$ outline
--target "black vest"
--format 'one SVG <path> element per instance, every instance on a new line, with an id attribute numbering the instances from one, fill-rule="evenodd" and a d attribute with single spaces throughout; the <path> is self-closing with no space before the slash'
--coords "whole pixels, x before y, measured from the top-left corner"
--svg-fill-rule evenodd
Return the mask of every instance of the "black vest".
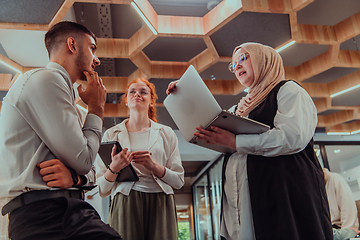
<path id="1" fill-rule="evenodd" d="M 267 157 L 255 155 L 248 155 L 247 160 L 247 169 L 250 195 L 255 233 L 257 240 L 329 240 L 333 239 L 330 216 L 325 187 L 323 172 L 318 160 L 313 149 L 313 141 L 311 140 L 304 150 L 296 154 L 273 157 Z M 273 128 L 274 124 L 273 122 L 278 108 L 277 103 L 277 95 L 279 90 L 287 81 L 282 81 L 269 93 L 266 99 L 249 114 L 249 118 L 266 124 Z"/>

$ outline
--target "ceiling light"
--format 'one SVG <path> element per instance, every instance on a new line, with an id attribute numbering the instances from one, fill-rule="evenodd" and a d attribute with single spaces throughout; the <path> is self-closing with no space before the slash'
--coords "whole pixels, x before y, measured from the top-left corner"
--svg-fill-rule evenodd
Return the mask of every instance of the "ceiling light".
<path id="1" fill-rule="evenodd" d="M 327 132 L 327 135 L 350 135 L 350 132 Z"/>
<path id="2" fill-rule="evenodd" d="M 334 149 L 334 153 L 339 153 L 340 151 L 340 149 L 336 149 L 335 151 Z"/>
<path id="3" fill-rule="evenodd" d="M 330 97 L 332 98 L 342 94 L 350 91 L 360 87 L 360 84 L 352 87 L 339 92 L 331 95 Z"/>
<path id="4" fill-rule="evenodd" d="M 1 60 L 0 59 L 0 63 L 1 63 L 11 69 L 21 74 L 22 74 L 22 72 L 16 68 L 11 66 L 11 65 L 8 64 Z"/>
<path id="5" fill-rule="evenodd" d="M 131 2 L 131 4 L 136 11 L 147 25 L 154 34 L 155 35 L 157 35 L 158 34 L 154 27 L 152 25 L 148 20 L 146 17 L 139 8 L 136 4 L 137 3 Z"/>
<path id="6" fill-rule="evenodd" d="M 287 44 L 283 46 L 276 50 L 276 52 L 279 52 L 292 45 L 296 42 L 294 41 L 292 41 Z"/>
<path id="7" fill-rule="evenodd" d="M 355 134 L 360 133 L 360 130 L 356 130 L 356 131 L 351 132 L 351 134 Z"/>

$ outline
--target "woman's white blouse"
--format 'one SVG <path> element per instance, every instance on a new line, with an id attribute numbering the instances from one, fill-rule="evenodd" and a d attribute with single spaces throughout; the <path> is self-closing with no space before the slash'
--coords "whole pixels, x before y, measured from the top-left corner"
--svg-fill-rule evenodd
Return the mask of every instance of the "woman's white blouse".
<path id="1" fill-rule="evenodd" d="M 165 174 L 161 179 L 154 174 L 152 174 L 153 177 L 165 194 L 173 194 L 173 188 L 180 189 L 184 184 L 184 170 L 181 161 L 177 137 L 175 133 L 170 127 L 151 121 L 150 133 L 148 149 L 146 149 L 152 153 L 152 159 L 161 165 L 165 167 Z M 113 198 L 118 192 L 128 196 L 135 182 L 110 182 L 105 179 L 104 174 L 108 168 L 104 164 L 99 156 L 98 156 L 95 161 L 97 183 L 99 186 L 99 193 L 101 197 L 106 197 L 111 194 Z M 129 120 L 127 119 L 121 123 L 107 130 L 104 134 L 102 142 L 118 140 L 122 148 L 127 148 L 131 151 L 129 136 L 125 124 Z"/>

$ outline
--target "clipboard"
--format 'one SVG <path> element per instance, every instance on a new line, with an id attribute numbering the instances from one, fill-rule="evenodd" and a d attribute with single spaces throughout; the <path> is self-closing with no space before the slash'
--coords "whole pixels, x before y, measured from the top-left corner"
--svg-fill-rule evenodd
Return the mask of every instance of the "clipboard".
<path id="1" fill-rule="evenodd" d="M 118 141 L 112 141 L 108 142 L 105 142 L 101 143 L 98 153 L 106 167 L 107 166 L 112 162 L 111 155 L 112 149 L 115 143 L 116 145 L 116 152 L 119 153 L 122 149 L 122 148 Z M 136 181 L 140 180 L 139 179 L 133 167 L 130 162 L 130 164 L 121 170 L 116 179 L 117 182 Z"/>
<path id="2" fill-rule="evenodd" d="M 260 134 L 269 130 L 270 128 L 269 126 L 251 119 L 237 115 L 231 112 L 226 110 L 222 110 L 222 112 L 211 121 L 204 129 L 211 131 L 211 126 L 216 126 L 229 131 L 235 134 L 235 135 L 240 134 Z M 233 149 L 218 145 L 212 144 L 207 144 L 205 140 L 197 140 L 195 135 L 190 141 L 191 143 L 223 153 L 232 153 L 236 151 Z"/>

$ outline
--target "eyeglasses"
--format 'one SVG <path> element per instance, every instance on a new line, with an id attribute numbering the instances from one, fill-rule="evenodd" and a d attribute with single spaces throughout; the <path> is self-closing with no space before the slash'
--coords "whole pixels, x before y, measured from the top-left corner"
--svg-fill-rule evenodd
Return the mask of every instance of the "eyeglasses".
<path id="1" fill-rule="evenodd" d="M 234 73 L 236 68 L 238 65 L 242 65 L 249 57 L 249 54 L 242 53 L 239 58 L 238 61 L 232 62 L 229 64 L 229 68 L 228 66 L 230 72 L 233 73 Z"/>
<path id="2" fill-rule="evenodd" d="M 138 90 L 132 89 L 127 93 L 131 96 L 133 96 L 137 93 L 142 96 L 146 96 L 149 92 L 150 91 L 142 90 Z"/>

